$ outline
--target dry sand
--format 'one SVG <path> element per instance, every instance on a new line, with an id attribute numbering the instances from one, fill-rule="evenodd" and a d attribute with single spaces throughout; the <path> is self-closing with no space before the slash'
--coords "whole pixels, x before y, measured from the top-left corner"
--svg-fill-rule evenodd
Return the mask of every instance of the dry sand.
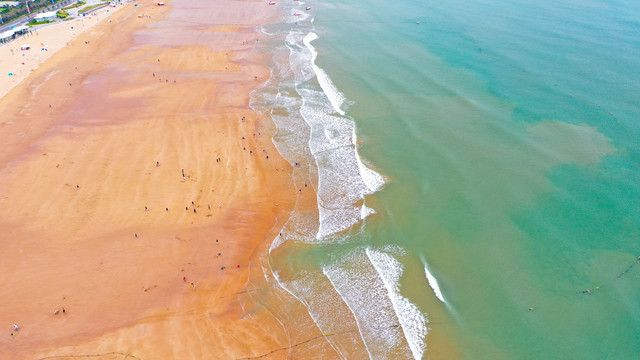
<path id="1" fill-rule="evenodd" d="M 89 16 L 81 17 L 40 27 L 32 27 L 30 33 L 19 37 L 9 43 L 0 45 L 0 93 L 0 98 L 5 95 L 18 84 L 24 80 L 34 71 L 55 53 L 65 47 L 68 42 L 91 29 L 96 25 L 107 20 L 109 16 L 126 6 L 134 4 L 124 3 L 115 7 L 107 7 L 99 9 Z M 23 45 L 31 45 L 31 50 L 20 50 Z"/>
<path id="2" fill-rule="evenodd" d="M 264 244 L 278 232 L 272 225 L 289 215 L 296 196 L 291 184 L 291 167 L 278 156 L 270 140 L 270 125 L 248 109 L 249 92 L 269 75 L 264 62 L 251 48 L 256 39 L 254 27 L 273 15 L 266 2 L 219 0 L 211 11 L 199 12 L 191 18 L 208 22 L 188 40 L 175 30 L 189 7 L 197 6 L 197 0 L 183 0 L 181 8 L 159 7 L 152 1 L 140 1 L 138 7 L 128 6 L 77 37 L 0 100 L 0 171 L 0 285 L 0 358 L 7 359 L 125 358 L 148 359 L 234 359 L 270 354 L 269 359 L 285 358 L 290 338 L 266 311 L 242 308 L 237 300 Z M 13 323 L 20 325 L 20 331 L 13 332 Z"/>

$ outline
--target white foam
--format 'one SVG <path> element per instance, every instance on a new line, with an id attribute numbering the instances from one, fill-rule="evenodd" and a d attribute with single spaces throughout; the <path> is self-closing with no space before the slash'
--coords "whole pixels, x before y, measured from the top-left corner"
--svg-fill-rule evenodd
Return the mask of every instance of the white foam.
<path id="1" fill-rule="evenodd" d="M 398 325 L 399 320 L 386 290 L 385 285 L 362 248 L 357 248 L 348 254 L 340 261 L 334 264 L 323 267 L 323 272 L 354 315 L 360 333 L 371 359 L 407 358 L 411 357 L 411 349 L 402 341 L 403 337 L 402 331 Z"/>
<path id="2" fill-rule="evenodd" d="M 420 311 L 416 305 L 400 294 L 399 287 L 399 281 L 403 271 L 402 265 L 397 260 L 387 253 L 367 248 L 366 253 L 368 257 L 382 279 L 387 290 L 390 299 L 414 358 L 418 360 L 422 359 L 426 347 L 426 343 L 425 339 L 428 332 L 426 316 Z"/>
<path id="3" fill-rule="evenodd" d="M 305 29 L 304 23 L 278 33 L 278 40 L 285 40 L 274 55 L 272 76 L 262 94 L 255 96 L 256 103 L 269 108 L 277 129 L 274 142 L 283 156 L 290 162 L 303 160 L 305 165 L 294 171 L 294 182 L 301 176 L 300 171 L 317 172 L 317 185 L 318 212 L 294 212 L 278 237 L 271 243 L 270 252 L 284 243 L 307 242 L 349 241 L 341 232 L 376 212 L 365 205 L 365 196 L 379 190 L 384 184 L 384 178 L 364 164 L 357 149 L 356 127 L 354 121 L 345 115 L 346 97 L 338 90 L 325 71 L 315 64 L 319 53 L 311 44 L 319 35 Z M 281 273 L 272 270 L 274 279 L 282 289 L 304 304 L 314 323 L 322 332 L 348 334 L 356 327 L 371 359 L 408 358 L 420 358 L 426 348 L 425 338 L 427 333 L 426 318 L 414 304 L 400 294 L 398 282 L 402 273 L 402 265 L 390 255 L 397 251 L 375 250 L 359 247 L 318 270 L 296 266 Z M 328 340 L 336 350 L 342 347 L 328 336 Z M 304 170 L 308 161 L 311 165 Z"/>
<path id="4" fill-rule="evenodd" d="M 355 155 L 360 173 L 361 177 L 371 193 L 375 192 L 382 188 L 384 184 L 384 178 L 380 174 L 369 168 L 364 165 L 358 151 L 356 129 L 354 125 L 352 136 L 352 142 L 354 146 Z"/>
<path id="5" fill-rule="evenodd" d="M 368 216 L 375 214 L 377 212 L 373 209 L 368 207 L 363 203 L 363 204 L 360 211 L 360 215 L 361 219 L 365 219 Z"/>
<path id="6" fill-rule="evenodd" d="M 309 141 L 309 147 L 317 165 L 318 173 L 318 203 L 321 225 L 316 237 L 316 240 L 345 230 L 362 220 L 367 213 L 361 212 L 365 194 L 370 194 L 380 188 L 383 181 L 382 176 L 366 168 L 359 157 L 354 144 L 355 123 L 350 119 L 336 114 L 323 91 L 309 88 L 312 84 L 307 82 L 298 86 L 297 90 L 303 100 L 301 111 L 302 116 L 311 129 Z"/>
<path id="7" fill-rule="evenodd" d="M 286 284 L 282 281 L 281 281 L 279 273 L 277 272 L 272 272 L 279 286 L 305 306 L 309 315 L 314 323 L 322 333 L 326 333 L 323 328 L 318 321 L 318 320 L 326 319 L 326 317 L 320 317 L 320 319 L 318 317 L 311 309 L 311 305 L 304 298 L 300 296 L 295 294 L 293 290 L 292 292 Z M 329 337 L 324 337 L 333 348 L 340 354 L 341 352 L 334 344 Z"/>
<path id="8" fill-rule="evenodd" d="M 373 210 L 362 206 L 365 196 L 379 190 L 384 185 L 384 178 L 379 174 L 365 165 L 360 157 L 357 147 L 356 125 L 352 119 L 342 116 L 346 113 L 341 108 L 347 99 L 335 86 L 324 70 L 318 67 L 315 63 L 318 53 L 310 43 L 319 37 L 311 31 L 302 40 L 308 51 L 304 51 L 307 55 L 292 55 L 292 67 L 298 68 L 298 84 L 296 88 L 303 100 L 301 114 L 312 130 L 309 145 L 318 167 L 319 182 L 318 191 L 318 202 L 320 217 L 320 228 L 316 236 L 316 240 L 344 231 L 371 214 Z M 304 70 L 311 68 L 321 87 L 321 91 L 316 90 L 312 83 L 306 81 L 308 73 Z M 287 37 L 294 43 L 300 38 Z M 295 52 L 298 48 L 291 46 L 291 51 Z"/>
<path id="9" fill-rule="evenodd" d="M 275 77 L 273 86 L 277 87 L 278 95 L 274 97 L 278 108 L 286 108 L 286 116 L 279 116 L 271 112 L 272 117 L 280 134 L 285 135 L 274 142 L 283 156 L 290 162 L 299 162 L 306 147 L 310 150 L 318 177 L 317 197 L 320 225 L 314 237 L 304 242 L 322 242 L 335 234 L 348 229 L 372 213 L 373 210 L 363 206 L 365 195 L 371 194 L 380 189 L 384 183 L 384 178 L 364 164 L 357 150 L 357 140 L 354 121 L 345 116 L 341 106 L 347 101 L 343 94 L 338 91 L 327 74 L 315 64 L 317 53 L 311 42 L 319 37 L 314 33 L 309 33 L 303 28 L 295 27 L 286 33 L 284 47 L 289 52 L 288 61 L 289 66 L 279 66 L 279 71 L 274 73 Z M 298 97 L 283 93 L 285 89 L 294 88 Z M 300 142 L 307 136 L 306 145 Z M 312 159 L 304 156 L 303 161 Z M 279 240 L 274 246 L 280 245 Z M 315 77 L 317 82 L 311 81 Z"/>
<path id="10" fill-rule="evenodd" d="M 433 290 L 435 295 L 438 299 L 444 303 L 446 303 L 446 302 L 441 291 L 437 280 L 432 274 L 429 270 L 426 264 L 425 263 L 425 267 L 424 267 L 427 280 L 430 286 Z"/>
<path id="11" fill-rule="evenodd" d="M 347 301 L 343 296 L 337 289 L 336 284 L 331 279 L 330 273 L 333 272 L 335 273 L 335 269 L 328 267 L 323 268 L 323 272 L 334 288 L 339 295 L 342 300 L 347 306 L 353 315 L 356 320 L 356 324 L 358 328 L 358 332 L 365 346 L 365 348 L 368 354 L 370 359 L 373 359 L 374 357 L 371 351 L 370 347 L 367 343 L 364 337 L 363 330 L 360 323 L 353 310 Z"/>
<path id="12" fill-rule="evenodd" d="M 317 39 L 318 35 L 313 32 L 309 32 L 302 41 L 312 54 L 312 66 L 321 87 L 327 96 L 333 107 L 340 115 L 345 115 L 345 112 L 340 108 L 346 99 L 342 93 L 337 89 L 325 71 L 316 65 L 316 59 L 318 54 L 315 48 L 311 44 L 311 42 Z"/>
<path id="13" fill-rule="evenodd" d="M 323 337 L 336 351 L 342 360 L 350 358 L 349 354 L 353 351 L 351 347 L 361 340 L 356 338 L 360 335 L 351 334 L 357 323 L 353 313 L 344 302 L 327 277 L 317 270 L 297 272 L 292 279 L 284 280 L 277 271 L 272 272 L 279 286 L 289 294 L 302 303 L 314 323 L 323 334 L 344 334 L 339 340 L 329 336 Z M 341 320 L 335 322 L 336 317 Z M 354 341 L 349 341 L 350 336 Z"/>
<path id="14" fill-rule="evenodd" d="M 280 245 L 284 243 L 284 238 L 281 236 L 276 236 L 272 242 L 268 251 L 270 253 L 275 249 L 279 247 Z"/>

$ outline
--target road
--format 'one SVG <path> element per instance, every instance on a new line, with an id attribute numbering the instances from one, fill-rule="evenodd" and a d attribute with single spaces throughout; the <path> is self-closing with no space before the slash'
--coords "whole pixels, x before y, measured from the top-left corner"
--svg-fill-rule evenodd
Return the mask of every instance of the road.
<path id="1" fill-rule="evenodd" d="M 46 8 L 41 9 L 36 12 L 32 12 L 29 16 L 20 18 L 15 20 L 11 22 L 8 22 L 0 26 L 0 34 L 15 27 L 26 24 L 33 19 L 33 17 L 40 13 L 51 11 L 58 10 L 69 5 L 77 2 L 77 0 L 67 0 L 55 4 Z"/>

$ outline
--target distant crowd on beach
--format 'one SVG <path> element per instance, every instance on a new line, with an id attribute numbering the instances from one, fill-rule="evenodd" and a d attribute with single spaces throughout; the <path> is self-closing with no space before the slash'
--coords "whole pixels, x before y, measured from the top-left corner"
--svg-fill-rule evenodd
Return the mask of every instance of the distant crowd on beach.
<path id="1" fill-rule="evenodd" d="M 248 153 L 249 157 L 253 159 L 273 160 L 267 149 L 261 149 L 254 143 L 249 140 L 253 135 L 254 141 L 264 135 L 259 131 L 255 132 L 247 132 L 240 139 L 240 147 L 242 147 L 242 151 Z M 206 204 L 206 210 L 198 204 L 197 199 L 178 205 L 179 213 L 183 214 L 180 206 L 184 205 L 186 213 L 193 214 L 197 214 L 204 213 L 208 215 L 212 212 L 212 204 Z M 148 77 L 149 72 L 144 74 L 146 81 L 151 81 L 158 86 L 174 86 L 172 85 L 158 85 L 158 82 L 165 84 L 178 84 L 177 79 L 173 78 L 169 79 L 164 73 L 154 71 L 151 78 Z M 69 302 L 64 305 L 55 307 L 52 312 L 53 316 L 60 318 L 72 316 L 78 312 L 71 307 L 72 312 L 70 315 L 68 310 Z M 171 171 L 172 178 L 179 174 L 183 182 L 188 181 L 193 181 L 193 172 L 182 168 L 178 174 L 177 169 Z M 182 284 L 191 286 L 187 288 L 196 288 L 197 281 L 187 274 L 181 274 Z M 127 232 L 126 236 L 129 241 L 132 231 L 135 239 L 143 240 L 145 236 L 144 231 L 136 230 Z M 215 242 L 218 247 L 217 258 L 222 258 L 222 253 L 224 249 L 224 241 L 215 238 Z M 74 88 L 79 85 L 76 81 L 66 80 L 62 80 L 61 84 L 65 88 L 69 87 Z M 154 205 L 147 203 L 144 207 L 144 213 L 152 213 L 159 210 Z M 237 268 L 241 268 L 241 264 L 224 264 L 220 264 L 220 271 L 228 270 L 228 266 Z M 226 164 L 229 160 L 221 156 L 215 156 L 216 164 Z M 17 322 L 10 333 L 12 337 L 17 335 L 21 328 Z M 74 192 L 83 192 L 86 186 L 80 182 L 76 185 Z M 174 213 L 167 204 L 162 204 L 166 213 Z M 155 161 L 154 166 L 159 169 L 162 165 L 161 159 Z M 247 119 L 245 115 L 239 118 L 240 123 L 244 123 Z M 285 171 L 284 167 L 280 168 L 274 167 L 275 171 Z M 136 206 L 136 212 L 141 211 L 141 204 Z M 223 206 L 223 203 L 216 204 L 220 210 Z M 248 45 L 250 41 L 243 41 L 242 45 Z M 92 42 L 85 40 L 83 44 L 88 45 Z M 296 162 L 294 166 L 299 167 L 301 164 Z M 258 80 L 258 75 L 253 75 L 254 79 Z M 46 314 L 51 314 L 51 307 Z M 157 62 L 160 63 L 161 59 L 157 57 Z M 298 192 L 301 193 L 304 189 L 300 188 Z M 28 324 L 20 324 L 23 325 L 28 329 Z M 49 104 L 49 108 L 53 108 L 53 104 Z M 304 183 L 304 188 L 308 185 Z M 79 69 L 76 65 L 75 70 Z M 159 207 L 161 213 L 162 207 Z M 157 83 L 154 79 L 158 79 Z M 278 202 L 274 205 L 278 206 Z"/>

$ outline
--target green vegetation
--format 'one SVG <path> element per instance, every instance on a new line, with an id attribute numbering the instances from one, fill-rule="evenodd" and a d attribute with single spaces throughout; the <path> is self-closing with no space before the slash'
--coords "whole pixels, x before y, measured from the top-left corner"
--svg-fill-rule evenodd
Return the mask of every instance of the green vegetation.
<path id="1" fill-rule="evenodd" d="M 69 15 L 68 11 L 64 10 L 61 10 L 56 13 L 56 16 L 61 19 L 66 19 Z"/>
<path id="2" fill-rule="evenodd" d="M 32 20 L 26 25 L 32 26 L 36 25 L 40 25 L 50 23 L 54 22 L 52 21 L 47 21 L 49 20 L 41 21 Z"/>
<path id="3" fill-rule="evenodd" d="M 0 12 L 2 15 L 3 21 L 6 23 L 28 15 L 29 13 L 26 6 L 24 2 L 20 2 L 18 6 L 13 7 L 1 8 Z M 33 1 L 29 1 L 29 7 L 33 15 L 34 15 L 42 10 L 44 10 L 52 5 L 52 0 L 35 0 Z M 53 0 L 54 3 L 59 3 L 65 0 Z"/>
<path id="4" fill-rule="evenodd" d="M 102 7 L 106 4 L 102 3 L 101 4 L 97 4 L 95 5 L 89 6 L 78 11 L 78 13 L 86 13 L 99 7 Z"/>
<path id="5" fill-rule="evenodd" d="M 86 1 L 83 1 L 81 0 L 76 3 L 69 6 L 63 8 L 62 10 L 67 10 L 82 6 L 86 4 Z"/>

